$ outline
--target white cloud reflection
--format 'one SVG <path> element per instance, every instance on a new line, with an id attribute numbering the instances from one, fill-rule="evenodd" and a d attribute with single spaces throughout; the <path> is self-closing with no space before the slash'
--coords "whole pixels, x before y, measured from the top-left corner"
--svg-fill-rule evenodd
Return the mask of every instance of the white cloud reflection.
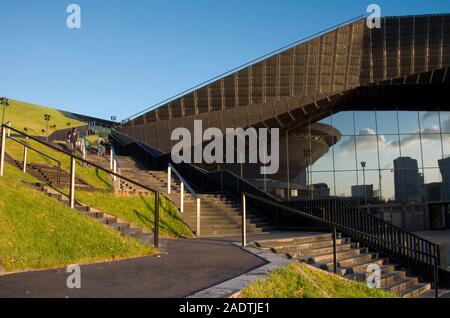
<path id="1" fill-rule="evenodd" d="M 355 153 L 355 146 L 357 147 L 357 151 L 376 152 L 378 148 L 381 150 L 398 149 L 399 143 L 398 139 L 396 140 L 387 141 L 386 136 L 382 135 L 377 136 L 375 131 L 370 128 L 363 128 L 358 133 L 355 141 L 355 136 L 351 136 L 340 143 L 338 147 L 338 152 L 343 155 Z M 419 139 L 419 130 L 416 134 L 404 135 L 401 136 L 400 145 L 402 148 L 417 147 L 420 145 L 420 140 L 423 143 L 436 143 L 440 148 L 441 136 L 441 130 L 438 125 L 433 125 L 430 127 L 423 128 Z M 442 132 L 450 131 L 450 118 L 442 124 Z M 443 134 L 443 142 L 450 142 L 450 135 Z"/>

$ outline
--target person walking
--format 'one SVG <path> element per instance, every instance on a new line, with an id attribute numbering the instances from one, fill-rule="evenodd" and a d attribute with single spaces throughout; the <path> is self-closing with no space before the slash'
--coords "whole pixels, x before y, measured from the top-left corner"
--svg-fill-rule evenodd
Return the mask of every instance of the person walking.
<path id="1" fill-rule="evenodd" d="M 99 136 L 98 141 L 98 156 L 104 156 L 106 151 L 105 142 L 105 141 L 102 136 Z"/>
<path id="2" fill-rule="evenodd" d="M 106 147 L 106 155 L 110 155 L 112 148 L 111 140 L 108 138 L 106 142 L 105 149 Z"/>
<path id="3" fill-rule="evenodd" d="M 69 137 L 70 147 L 71 145 L 71 151 L 72 153 L 76 153 L 77 146 L 78 136 L 77 128 L 75 127 L 74 129 L 73 127 Z"/>

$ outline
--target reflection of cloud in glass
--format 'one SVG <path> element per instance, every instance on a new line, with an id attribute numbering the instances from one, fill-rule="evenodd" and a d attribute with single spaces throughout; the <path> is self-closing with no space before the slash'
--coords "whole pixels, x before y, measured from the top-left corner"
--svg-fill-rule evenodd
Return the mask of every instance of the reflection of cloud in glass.
<path id="1" fill-rule="evenodd" d="M 357 184 L 356 176 L 359 175 L 359 184 L 361 184 L 361 170 L 358 174 L 355 170 L 361 169 L 357 161 L 375 162 L 370 168 L 374 170 L 378 169 L 378 163 L 381 170 L 381 186 L 383 198 L 394 199 L 394 178 L 393 161 L 400 156 L 409 157 L 418 160 L 419 167 L 425 167 L 425 170 L 420 169 L 420 173 L 425 173 L 425 183 L 441 182 L 441 175 L 436 162 L 442 158 L 442 154 L 450 156 L 450 112 L 435 112 L 420 112 L 421 121 L 417 120 L 417 112 L 415 116 L 398 115 L 404 120 L 403 133 L 399 137 L 396 117 L 395 113 L 386 112 L 379 115 L 377 126 L 380 132 L 378 136 L 373 128 L 362 128 L 353 136 L 352 118 L 343 114 L 334 122 L 335 126 L 340 128 L 346 136 L 342 138 L 338 144 L 334 146 L 336 158 L 336 195 L 350 196 L 351 185 Z M 369 173 L 366 169 L 366 182 L 374 185 L 378 189 L 378 171 L 373 172 L 373 180 L 370 181 Z M 409 125 L 408 118 L 412 118 L 418 124 L 413 126 Z M 364 127 L 371 127 L 367 120 L 360 123 Z M 379 164 L 377 160 L 377 149 L 379 149 Z M 441 131 L 442 133 L 442 145 L 441 142 Z"/>
<path id="2" fill-rule="evenodd" d="M 414 134 L 405 137 L 401 139 L 400 144 L 400 145 L 402 149 L 407 148 L 414 146 L 416 147 L 420 147 L 420 140 L 418 136 L 418 134 Z M 431 142 L 436 142 L 434 141 L 440 142 L 440 137 L 439 133 L 435 133 L 433 134 L 429 132 L 428 134 L 422 134 L 421 138 L 422 142 L 422 143 Z M 398 147 L 398 141 L 394 141 L 389 145 L 395 148 Z"/>
<path id="3" fill-rule="evenodd" d="M 450 118 L 448 119 L 442 123 L 442 131 L 445 132 L 450 132 Z"/>
<path id="4" fill-rule="evenodd" d="M 377 143 L 377 138 L 373 138 L 376 134 L 374 130 L 370 128 L 364 128 L 359 131 L 357 138 L 358 151 L 364 150 L 365 151 L 377 151 L 377 147 L 384 148 L 386 144 L 386 138 L 382 135 L 378 135 L 378 146 Z M 340 144 L 340 152 L 343 154 L 354 153 L 355 141 L 355 137 L 353 136 L 344 141 L 344 142 Z"/>
<path id="5" fill-rule="evenodd" d="M 441 131 L 439 127 L 435 125 L 431 127 L 423 129 L 421 136 L 422 143 L 426 143 L 428 142 L 432 143 L 436 142 L 440 142 L 441 137 L 440 134 Z M 401 139 L 401 147 L 406 148 L 411 146 L 415 146 L 419 144 L 420 140 L 416 135 L 410 135 Z M 450 120 L 447 120 L 443 125 L 444 128 L 450 128 Z M 390 145 L 398 148 L 398 141 L 393 141 Z M 449 135 L 443 135 L 443 140 L 445 141 L 449 139 Z"/>
<path id="6" fill-rule="evenodd" d="M 428 119 L 432 118 L 436 116 L 436 112 L 432 112 L 428 111 L 426 113 L 425 111 L 422 117 L 422 120 L 425 121 Z"/>
<path id="7" fill-rule="evenodd" d="M 377 139 L 373 137 L 377 134 L 372 128 L 364 128 L 359 131 L 357 135 L 358 147 L 358 151 L 364 150 L 367 151 L 376 151 L 378 146 L 380 150 L 389 147 L 396 149 L 399 145 L 398 140 L 387 142 L 384 135 L 378 135 L 378 145 L 377 143 Z M 440 128 L 436 125 L 422 129 L 421 142 L 440 142 Z M 339 152 L 343 154 L 354 153 L 355 141 L 355 137 L 352 136 L 340 144 Z M 420 140 L 416 135 L 412 134 L 401 139 L 401 147 L 405 148 L 419 145 Z M 450 131 L 450 118 L 442 124 L 443 131 Z M 446 135 L 443 135 L 444 141 L 450 141 L 450 136 Z M 423 117 L 428 116 L 425 113 Z"/>

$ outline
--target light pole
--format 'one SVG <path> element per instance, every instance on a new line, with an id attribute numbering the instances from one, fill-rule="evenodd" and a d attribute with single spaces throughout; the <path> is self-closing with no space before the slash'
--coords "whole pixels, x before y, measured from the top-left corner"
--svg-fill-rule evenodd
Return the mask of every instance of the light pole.
<path id="1" fill-rule="evenodd" d="M 47 114 L 44 114 L 44 119 L 46 122 L 46 127 L 45 131 L 46 135 L 46 142 L 48 142 L 48 124 L 51 118 L 51 115 Z"/>
<path id="2" fill-rule="evenodd" d="M 117 116 L 113 116 L 115 115 L 111 116 L 111 120 L 114 124 L 113 123 L 113 127 L 115 127 L 115 123 L 117 120 Z"/>
<path id="3" fill-rule="evenodd" d="M 367 188 L 366 184 L 365 175 L 366 162 L 364 161 L 362 161 L 361 164 L 361 166 L 363 170 L 363 182 L 364 196 L 364 200 L 366 207 L 367 205 Z"/>
<path id="4" fill-rule="evenodd" d="M 2 121 L 2 125 L 4 124 L 5 110 L 6 106 L 9 106 L 10 105 L 10 101 L 9 99 L 5 97 L 1 97 L 0 100 L 0 102 L 3 107 Z"/>

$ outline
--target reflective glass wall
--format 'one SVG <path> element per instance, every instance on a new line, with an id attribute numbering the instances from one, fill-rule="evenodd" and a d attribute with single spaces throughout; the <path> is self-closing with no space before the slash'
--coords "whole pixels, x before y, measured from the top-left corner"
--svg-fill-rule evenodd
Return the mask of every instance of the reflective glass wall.
<path id="1" fill-rule="evenodd" d="M 449 200 L 445 187 L 447 180 L 443 180 L 443 169 L 450 169 L 450 159 L 444 161 L 450 154 L 450 113 L 437 111 L 428 112 L 416 111 L 348 111 L 332 114 L 320 122 L 330 128 L 329 132 L 340 136 L 335 144 L 331 146 L 327 152 L 306 168 L 306 184 L 310 190 L 305 193 L 310 198 L 324 196 L 320 190 L 327 186 L 331 196 L 351 198 L 361 203 L 380 202 L 424 202 Z M 309 151 L 314 152 L 313 145 Z"/>

